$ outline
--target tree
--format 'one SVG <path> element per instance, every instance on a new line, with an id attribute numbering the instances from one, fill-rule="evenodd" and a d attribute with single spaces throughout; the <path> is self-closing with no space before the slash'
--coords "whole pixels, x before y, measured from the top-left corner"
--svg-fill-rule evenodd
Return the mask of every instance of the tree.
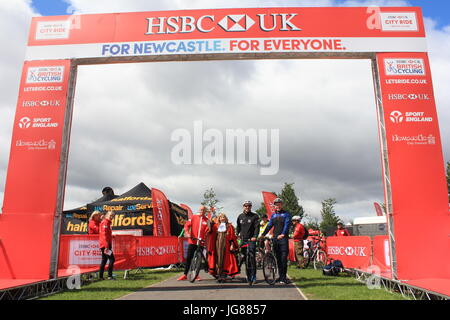
<path id="1" fill-rule="evenodd" d="M 293 187 L 294 183 L 285 183 L 283 188 L 281 192 L 278 196 L 283 200 L 283 209 L 287 211 L 293 216 L 300 216 L 300 218 L 302 218 L 304 214 L 304 210 L 302 206 L 299 203 L 298 197 L 296 196 L 295 191 Z"/>
<path id="2" fill-rule="evenodd" d="M 448 194 L 449 202 L 450 204 L 450 161 L 448 162 L 447 163 L 446 174 L 448 189 Z"/>
<path id="3" fill-rule="evenodd" d="M 259 215 L 260 219 L 264 214 L 268 214 L 267 213 L 264 202 L 261 202 L 260 207 L 261 208 L 258 208 L 255 212 Z"/>
<path id="4" fill-rule="evenodd" d="M 308 229 L 319 230 L 320 226 L 318 217 L 314 217 L 307 214 L 305 214 L 303 218 L 302 224 L 303 224 L 306 229 Z"/>
<path id="5" fill-rule="evenodd" d="M 211 188 L 205 191 L 203 195 L 204 199 L 201 203 L 203 205 L 209 208 L 215 208 L 215 210 L 216 214 L 222 210 L 224 208 L 222 207 L 218 207 L 217 204 L 221 201 L 216 198 L 216 194 L 213 188 L 211 186 Z"/>
<path id="6" fill-rule="evenodd" d="M 321 213 L 322 221 L 320 224 L 320 231 L 324 233 L 325 234 L 329 234 L 331 230 L 336 228 L 337 224 L 340 220 L 340 219 L 336 214 L 334 209 L 334 205 L 338 202 L 333 198 L 329 198 L 322 201 L 322 206 Z"/>

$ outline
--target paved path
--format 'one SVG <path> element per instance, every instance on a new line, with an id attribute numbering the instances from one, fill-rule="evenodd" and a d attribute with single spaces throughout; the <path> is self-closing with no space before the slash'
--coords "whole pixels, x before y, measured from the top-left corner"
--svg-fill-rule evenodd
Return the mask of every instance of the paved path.
<path id="1" fill-rule="evenodd" d="M 294 284 L 284 285 L 277 284 L 273 285 L 267 284 L 263 279 L 262 271 L 258 271 L 257 279 L 257 283 L 251 286 L 244 282 L 244 277 L 238 276 L 233 281 L 224 283 L 219 283 L 211 276 L 202 271 L 200 274 L 201 280 L 194 283 L 187 281 L 179 281 L 175 280 L 181 275 L 181 273 L 164 281 L 142 289 L 134 293 L 129 294 L 118 299 L 119 300 L 278 300 L 305 300 L 304 296 Z"/>

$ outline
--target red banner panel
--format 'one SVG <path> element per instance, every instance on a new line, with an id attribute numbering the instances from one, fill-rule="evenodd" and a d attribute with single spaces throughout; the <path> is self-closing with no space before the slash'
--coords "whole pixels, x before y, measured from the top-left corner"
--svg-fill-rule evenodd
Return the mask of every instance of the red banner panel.
<path id="1" fill-rule="evenodd" d="M 327 251 L 328 257 L 337 260 L 341 260 L 345 268 L 350 268 L 365 269 L 371 264 L 372 246 L 371 238 L 366 236 L 350 236 L 346 237 L 327 237 Z"/>
<path id="2" fill-rule="evenodd" d="M 395 243 L 393 254 L 395 258 L 398 279 L 450 278 L 450 256 L 444 253 L 449 250 L 450 216 L 448 210 L 448 197 L 441 141 L 429 60 L 426 53 L 389 53 L 377 54 L 385 124 L 393 210 L 389 227 L 394 235 Z M 433 230 L 433 245 L 426 241 L 421 234 L 421 230 Z"/>
<path id="3" fill-rule="evenodd" d="M 138 241 L 137 248 L 137 267 L 155 267 L 168 265 L 175 264 L 179 262 L 178 244 L 178 238 L 173 236 L 169 237 L 142 236 L 144 237 L 136 237 Z"/>
<path id="4" fill-rule="evenodd" d="M 155 188 L 153 188 L 151 192 L 152 198 L 152 203 L 154 219 L 153 236 L 170 236 L 170 213 L 169 204 L 168 200 L 163 192 Z"/>
<path id="5" fill-rule="evenodd" d="M 101 253 L 99 245 L 98 235 L 62 235 L 60 241 L 60 248 L 58 266 L 58 270 L 73 269 L 76 267 L 80 268 L 80 272 L 92 271 L 92 268 L 100 267 L 101 259 Z M 137 241 L 136 237 L 129 235 L 114 235 L 112 248 L 115 258 L 114 270 L 122 270 L 133 269 L 137 267 Z"/>
<path id="6" fill-rule="evenodd" d="M 389 238 L 386 234 L 381 236 L 375 236 L 373 240 L 373 259 L 372 264 L 379 267 L 382 273 L 389 272 L 391 271 L 391 264 L 390 251 Z"/>

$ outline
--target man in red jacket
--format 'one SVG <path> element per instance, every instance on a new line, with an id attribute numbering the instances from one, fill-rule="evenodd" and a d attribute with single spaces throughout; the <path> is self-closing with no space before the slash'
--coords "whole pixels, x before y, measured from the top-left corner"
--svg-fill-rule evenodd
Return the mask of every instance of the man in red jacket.
<path id="1" fill-rule="evenodd" d="M 337 228 L 338 228 L 335 233 L 335 236 L 341 237 L 344 236 L 350 236 L 350 234 L 346 228 L 344 228 L 344 226 L 342 222 L 340 222 L 337 224 Z"/>
<path id="2" fill-rule="evenodd" d="M 113 211 L 108 211 L 104 217 L 104 218 L 100 224 L 99 237 L 99 244 L 102 254 L 102 259 L 99 272 L 99 278 L 103 281 L 103 275 L 105 266 L 107 261 L 109 260 L 108 273 L 108 280 L 114 280 L 112 273 L 113 271 L 113 267 L 115 260 L 114 255 L 112 251 L 112 228 L 111 226 L 114 215 Z"/>
<path id="3" fill-rule="evenodd" d="M 300 216 L 294 216 L 291 220 L 293 224 L 294 228 L 293 236 L 294 244 L 294 248 L 296 260 L 298 265 L 299 266 L 296 267 L 301 268 L 303 263 L 304 258 L 303 255 L 303 242 L 305 234 L 306 231 L 304 226 L 300 223 L 301 219 Z"/>
<path id="4" fill-rule="evenodd" d="M 188 242 L 187 255 L 185 267 L 184 274 L 177 279 L 179 280 L 186 280 L 192 258 L 197 248 L 197 239 L 206 240 L 206 234 L 210 231 L 209 227 L 209 223 L 208 219 L 206 215 L 208 209 L 204 206 L 201 206 L 199 210 L 199 214 L 193 216 L 186 222 L 184 227 L 185 231 L 185 236 L 188 237 Z M 195 280 L 201 281 L 200 276 Z"/>

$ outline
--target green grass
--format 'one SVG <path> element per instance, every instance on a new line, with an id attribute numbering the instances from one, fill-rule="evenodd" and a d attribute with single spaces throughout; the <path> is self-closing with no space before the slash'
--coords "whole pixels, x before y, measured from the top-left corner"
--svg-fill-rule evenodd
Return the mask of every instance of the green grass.
<path id="1" fill-rule="evenodd" d="M 176 275 L 181 270 L 160 270 L 144 269 L 142 273 L 137 273 L 133 270 L 129 275 L 128 279 L 123 279 L 124 271 L 115 271 L 114 273 L 117 277 L 115 281 L 109 280 L 104 280 L 102 281 L 96 280 L 90 283 L 81 286 L 81 289 L 67 290 L 63 292 L 54 294 L 50 296 L 41 298 L 40 300 L 112 300 L 123 296 L 167 279 Z"/>
<path id="2" fill-rule="evenodd" d="M 321 270 L 309 269 L 298 269 L 292 266 L 291 266 L 288 271 L 289 276 L 306 296 L 309 300 L 404 300 L 401 294 L 387 292 L 383 289 L 369 289 L 365 284 L 358 281 L 351 274 L 342 273 L 336 277 L 323 275 Z"/>

